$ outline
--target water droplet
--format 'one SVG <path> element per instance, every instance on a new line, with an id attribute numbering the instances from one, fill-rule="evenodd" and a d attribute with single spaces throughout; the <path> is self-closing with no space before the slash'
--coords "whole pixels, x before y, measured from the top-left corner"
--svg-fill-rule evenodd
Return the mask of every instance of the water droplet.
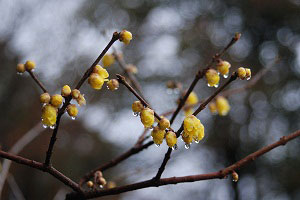
<path id="1" fill-rule="evenodd" d="M 133 116 L 136 117 L 140 114 L 137 112 L 133 112 Z"/>
<path id="2" fill-rule="evenodd" d="M 48 128 L 48 126 L 44 124 L 43 125 L 42 124 L 43 128 Z"/>
<path id="3" fill-rule="evenodd" d="M 181 141 L 184 141 L 182 137 L 181 136 Z"/>
<path id="4" fill-rule="evenodd" d="M 55 129 L 55 125 L 51 125 L 53 126 L 50 126 L 50 129 Z"/>
<path id="5" fill-rule="evenodd" d="M 108 85 L 106 86 L 109 91 L 109 86 Z"/>
<path id="6" fill-rule="evenodd" d="M 248 76 L 246 80 L 250 80 L 251 79 L 251 75 L 249 78 Z"/>
<path id="7" fill-rule="evenodd" d="M 207 86 L 209 87 L 213 87 L 208 83 Z"/>
<path id="8" fill-rule="evenodd" d="M 195 140 L 195 143 L 198 144 L 199 142 L 199 140 Z"/>
<path id="9" fill-rule="evenodd" d="M 190 144 L 185 144 L 185 149 L 189 149 L 190 148 Z"/>
<path id="10" fill-rule="evenodd" d="M 73 116 L 72 115 L 71 119 L 74 120 L 77 118 Z"/>
<path id="11" fill-rule="evenodd" d="M 222 76 L 225 78 L 228 78 L 229 74 L 228 73 Z"/>
<path id="12" fill-rule="evenodd" d="M 160 147 L 160 144 L 155 144 L 156 147 Z"/>
<path id="13" fill-rule="evenodd" d="M 235 179 L 232 179 L 233 182 L 237 182 L 239 180 Z"/>
<path id="14" fill-rule="evenodd" d="M 150 129 L 148 130 L 153 130 L 154 127 L 152 126 L 148 128 Z"/>
<path id="15" fill-rule="evenodd" d="M 177 144 L 175 144 L 172 148 L 172 150 L 177 150 L 178 148 Z"/>
<path id="16" fill-rule="evenodd" d="M 22 76 L 23 74 L 24 73 L 17 72 L 17 76 L 18 75 Z"/>
<path id="17" fill-rule="evenodd" d="M 31 69 L 32 72 L 36 71 L 34 70 L 36 69 Z"/>
<path id="18" fill-rule="evenodd" d="M 103 189 L 103 185 L 99 185 L 100 188 Z"/>
<path id="19" fill-rule="evenodd" d="M 215 84 L 214 87 L 217 88 L 218 88 L 219 84 Z"/>
<path id="20" fill-rule="evenodd" d="M 220 72 L 218 70 L 217 74 L 220 75 Z"/>

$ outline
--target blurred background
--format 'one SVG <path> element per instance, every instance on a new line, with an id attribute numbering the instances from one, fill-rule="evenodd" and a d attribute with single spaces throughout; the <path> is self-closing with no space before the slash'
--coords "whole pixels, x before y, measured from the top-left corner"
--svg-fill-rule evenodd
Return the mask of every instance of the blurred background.
<path id="1" fill-rule="evenodd" d="M 244 92 L 228 97 L 232 109 L 226 117 L 212 115 L 207 108 L 198 116 L 204 125 L 206 134 L 204 140 L 186 150 L 182 141 L 178 140 L 178 149 L 173 154 L 162 177 L 190 175 L 217 171 L 235 162 L 265 145 L 275 142 L 281 137 L 300 128 L 299 114 L 300 100 L 300 0 L 250 0 L 246 1 L 230 0 L 209 0 L 161 1 L 131 0 L 75 1 L 1 0 L 0 5 L 0 75 L 0 144 L 2 149 L 9 150 L 18 139 L 29 131 L 41 121 L 41 106 L 39 102 L 40 90 L 27 73 L 21 76 L 16 74 L 16 65 L 32 59 L 38 64 L 35 72 L 51 94 L 59 93 L 62 86 L 68 84 L 73 87 L 109 41 L 113 32 L 126 29 L 132 32 L 134 40 L 127 47 L 118 41 L 113 45 L 119 52 L 123 52 L 124 60 L 137 66 L 138 70 L 137 78 L 140 82 L 145 97 L 159 114 L 175 108 L 179 93 L 169 91 L 165 85 L 168 80 L 177 80 L 183 84 L 183 88 L 187 88 L 192 81 L 197 70 L 204 67 L 210 60 L 212 56 L 228 43 L 235 32 L 242 32 L 242 37 L 223 57 L 232 64 L 231 72 L 241 66 L 251 68 L 253 76 L 280 56 L 280 61 L 251 88 Z M 87 100 L 87 105 L 79 110 L 80 114 L 74 122 L 67 115 L 63 116 L 52 161 L 55 167 L 76 181 L 86 172 L 110 160 L 132 147 L 143 130 L 140 119 L 132 114 L 131 105 L 136 99 L 123 85 L 115 92 L 108 91 L 105 86 L 101 91 L 92 90 L 86 82 L 81 89 Z M 236 184 L 231 179 L 202 181 L 139 190 L 109 197 L 105 199 L 239 199 L 243 200 L 260 199 L 286 200 L 291 199 L 300 199 L 300 177 L 299 138 L 283 147 L 279 147 L 238 171 L 240 179 Z M 118 186 L 152 178 L 160 165 L 168 146 L 165 143 L 159 147 L 152 146 L 104 173 L 105 179 L 115 182 Z M 38 200 L 63 199 L 65 194 L 71 190 L 51 176 L 36 170 L 13 163 L 10 171 L 25 199 Z M 19 155 L 42 162 L 52 133 L 50 129 L 37 129 L 40 133 Z M 206 98 L 217 89 L 208 88 L 204 79 L 196 85 L 195 91 L 200 99 Z M 18 199 L 15 194 L 16 187 L 11 187 L 6 182 L 2 194 L 2 199 Z M 123 73 L 118 65 L 114 64 L 108 70 L 112 78 L 117 73 Z M 176 131 L 185 117 L 182 111 L 172 126 Z M 235 81 L 229 88 L 241 88 L 248 81 Z M 222 78 L 221 85 L 226 80 Z"/>

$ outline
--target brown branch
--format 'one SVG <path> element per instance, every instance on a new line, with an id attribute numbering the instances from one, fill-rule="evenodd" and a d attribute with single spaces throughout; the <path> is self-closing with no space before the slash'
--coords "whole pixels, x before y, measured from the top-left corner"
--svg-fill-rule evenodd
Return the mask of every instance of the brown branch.
<path id="1" fill-rule="evenodd" d="M 151 108 L 154 112 L 154 116 L 159 120 L 161 120 L 161 118 L 151 107 L 147 101 L 142 98 L 144 97 L 142 97 L 136 92 L 134 88 L 130 86 L 130 84 L 126 81 L 125 77 L 119 74 L 116 74 L 117 77 L 119 82 L 123 84 L 126 88 L 138 98 L 145 107 L 147 107 Z"/>
<path id="2" fill-rule="evenodd" d="M 117 49 L 114 49 L 114 53 L 113 54 L 116 60 L 123 71 L 127 76 L 130 81 L 130 82 L 134 88 L 138 91 L 139 94 L 143 97 L 142 91 L 141 87 L 139 83 L 135 77 L 132 73 L 128 72 L 126 63 L 125 63 L 124 59 L 120 56 L 118 54 L 116 50 Z"/>
<path id="3" fill-rule="evenodd" d="M 20 138 L 12 147 L 9 151 L 10 153 L 17 154 L 28 144 L 38 136 L 42 131 L 42 127 L 41 123 L 39 123 L 36 125 L 29 131 Z M 11 160 L 5 160 L 3 163 L 2 170 L 0 174 L 0 198 L 1 200 L 1 195 L 4 184 L 6 179 L 8 175 L 11 164 Z"/>
<path id="4" fill-rule="evenodd" d="M 66 98 L 64 103 L 63 105 L 59 110 L 55 127 L 52 134 L 47 152 L 46 151 L 45 165 L 48 166 L 50 165 L 51 158 L 55 142 L 56 142 L 58 129 L 59 128 L 60 120 L 66 109 L 72 99 L 72 97 L 70 96 Z M 85 73 L 78 83 L 76 87 L 74 88 L 79 89 L 82 85 L 91 74 L 92 73 L 94 68 L 100 61 L 105 54 L 113 44 L 114 42 L 118 40 L 120 36 L 119 33 L 115 32 L 114 32 L 112 37 L 110 41 L 98 57 L 90 67 Z"/>
<path id="5" fill-rule="evenodd" d="M 138 153 L 143 150 L 147 148 L 153 144 L 153 141 L 149 141 L 149 142 L 143 145 L 137 145 L 138 143 L 131 148 L 127 151 L 122 154 L 116 158 L 104 164 L 97 168 L 92 170 L 85 175 L 80 181 L 79 185 L 81 186 L 82 184 L 88 180 L 93 177 L 96 171 L 102 171 L 102 172 L 110 168 L 115 166 L 121 162 L 125 160 L 131 156 Z"/>
<path id="6" fill-rule="evenodd" d="M 43 91 L 45 93 L 47 93 L 47 91 L 45 87 L 41 82 L 35 75 L 32 71 L 33 70 L 27 70 L 27 71 L 30 75 L 32 78 Z"/>
<path id="7" fill-rule="evenodd" d="M 190 176 L 174 177 L 160 179 L 158 180 L 152 179 L 136 183 L 118 187 L 110 189 L 99 190 L 95 191 L 85 192 L 82 194 L 75 193 L 71 193 L 66 196 L 66 200 L 74 200 L 82 198 L 89 199 L 104 196 L 113 195 L 136 190 L 144 188 L 153 187 L 157 187 L 165 185 L 175 184 L 187 182 L 192 182 L 205 180 L 216 179 L 220 179 L 224 178 L 228 175 L 244 166 L 253 161 L 259 157 L 275 148 L 285 144 L 294 139 L 300 136 L 300 130 L 299 130 L 289 135 L 281 137 L 278 141 L 270 145 L 264 147 L 240 160 L 232 165 L 217 172 L 204 174 L 194 175 Z"/>
<path id="8" fill-rule="evenodd" d="M 82 192 L 77 183 L 76 183 L 51 166 L 46 166 L 45 164 L 19 156 L 0 150 L 0 157 L 8 159 L 17 163 L 31 167 L 50 174 L 75 191 L 79 193 L 81 193 Z"/>
<path id="9" fill-rule="evenodd" d="M 200 68 L 195 77 L 193 81 L 187 91 L 182 98 L 179 99 L 179 104 L 170 120 L 171 125 L 174 121 L 176 117 L 184 105 L 188 97 L 193 90 L 197 83 L 205 74 L 208 69 L 211 68 L 214 63 L 215 62 L 222 57 L 225 52 L 234 44 L 238 41 L 241 35 L 240 33 L 236 33 L 235 35 L 228 44 L 220 53 L 216 53 L 212 58 L 209 64 L 207 64 L 205 68 L 201 70 Z"/>

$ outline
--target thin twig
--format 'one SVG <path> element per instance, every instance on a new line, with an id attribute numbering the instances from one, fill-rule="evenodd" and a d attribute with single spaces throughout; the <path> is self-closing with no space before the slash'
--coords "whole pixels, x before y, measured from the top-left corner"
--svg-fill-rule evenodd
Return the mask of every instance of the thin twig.
<path id="1" fill-rule="evenodd" d="M 99 190 L 95 191 L 85 192 L 82 194 L 75 193 L 71 193 L 67 195 L 66 200 L 74 200 L 78 199 L 83 198 L 89 199 L 98 197 L 118 194 L 139 189 L 151 187 L 157 187 L 165 185 L 182 183 L 187 182 L 192 182 L 205 180 L 216 179 L 220 179 L 224 178 L 228 175 L 244 166 L 253 161 L 259 157 L 275 148 L 285 144 L 294 139 L 300 136 L 300 130 L 299 130 L 289 135 L 281 137 L 278 141 L 270 145 L 266 146 L 251 154 L 245 157 L 232 165 L 217 172 L 204 174 L 194 175 L 190 176 L 174 177 L 160 179 L 158 180 L 152 179 L 136 183 L 118 187 L 110 189 Z"/>
<path id="2" fill-rule="evenodd" d="M 201 70 L 200 68 L 198 72 L 197 72 L 193 81 L 187 91 L 183 97 L 179 99 L 179 103 L 178 106 L 170 120 L 171 125 L 174 121 L 176 117 L 184 105 L 188 97 L 193 90 L 197 83 L 205 74 L 208 69 L 211 68 L 214 63 L 215 62 L 222 57 L 225 52 L 234 44 L 238 41 L 241 35 L 240 33 L 237 33 L 226 46 L 220 53 L 216 53 L 212 58 L 209 64 L 207 64 L 205 68 Z"/>
<path id="3" fill-rule="evenodd" d="M 35 75 L 32 71 L 33 70 L 28 70 L 27 72 L 29 73 L 32 78 L 43 91 L 45 93 L 47 93 L 47 91 L 45 87 L 41 82 Z"/>
<path id="4" fill-rule="evenodd" d="M 134 88 L 130 86 L 130 84 L 126 81 L 125 77 L 119 74 L 116 74 L 117 77 L 119 82 L 123 84 L 126 88 L 138 98 L 145 107 L 147 107 L 151 108 L 154 112 L 154 115 L 160 122 L 161 118 L 155 111 L 154 111 L 146 100 L 138 94 Z"/>
<path id="5" fill-rule="evenodd" d="M 52 134 L 47 152 L 46 151 L 45 165 L 48 166 L 50 165 L 51 158 L 55 142 L 56 142 L 58 129 L 59 129 L 60 120 L 66 109 L 72 99 L 72 97 L 70 96 L 66 98 L 64 103 L 62 107 L 60 108 L 58 113 L 57 118 L 56 124 Z M 92 73 L 94 68 L 100 61 L 105 54 L 113 44 L 114 42 L 118 40 L 120 36 L 119 33 L 115 32 L 112 37 L 109 43 L 90 67 L 85 73 L 78 83 L 76 87 L 74 88 L 79 89 L 82 85 L 91 74 Z"/>
<path id="6" fill-rule="evenodd" d="M 36 124 L 31 130 L 24 134 L 13 146 L 9 151 L 11 153 L 15 154 L 19 154 L 26 145 L 27 145 L 37 137 L 42 131 L 42 127 L 41 123 Z M 0 176 L 0 200 L 4 184 L 6 179 L 8 175 L 11 164 L 11 160 L 5 160 L 3 163 L 2 170 Z"/>
<path id="7" fill-rule="evenodd" d="M 32 160 L 19 156 L 0 150 L 0 157 L 8 159 L 17 163 L 21 164 L 37 169 L 41 171 L 46 172 L 50 174 L 75 191 L 80 193 L 82 192 L 77 183 L 76 183 L 54 168 L 55 167 L 50 166 L 46 166 L 45 164 Z"/>
<path id="8" fill-rule="evenodd" d="M 132 73 L 128 72 L 127 66 L 123 58 L 119 55 L 118 54 L 115 48 L 114 49 L 114 50 L 113 54 L 116 60 L 123 71 L 127 76 L 130 81 L 130 82 L 132 85 L 138 92 L 142 97 L 144 97 L 142 93 L 142 90 L 140 85 L 136 78 Z"/>

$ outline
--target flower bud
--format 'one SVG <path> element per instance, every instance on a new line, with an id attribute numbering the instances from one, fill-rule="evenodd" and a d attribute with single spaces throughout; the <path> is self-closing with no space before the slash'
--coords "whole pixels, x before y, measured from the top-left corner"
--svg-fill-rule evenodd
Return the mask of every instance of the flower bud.
<path id="1" fill-rule="evenodd" d="M 141 112 L 143 110 L 141 109 L 145 109 L 144 108 L 143 104 L 139 101 L 135 101 L 132 105 L 132 111 L 135 113 Z"/>
<path id="2" fill-rule="evenodd" d="M 47 126 L 51 126 L 55 125 L 57 117 L 57 109 L 53 106 L 49 104 L 48 104 L 42 108 L 42 123 Z"/>
<path id="3" fill-rule="evenodd" d="M 75 104 L 71 104 L 67 106 L 67 111 L 69 115 L 69 116 L 74 117 L 76 117 L 78 114 L 78 110 Z"/>
<path id="4" fill-rule="evenodd" d="M 69 96 L 71 93 L 71 88 L 67 85 L 63 86 L 63 88 L 61 90 L 61 95 L 65 97 Z"/>
<path id="5" fill-rule="evenodd" d="M 80 95 L 80 91 L 77 89 L 73 89 L 71 93 L 73 98 L 74 99 L 78 99 Z"/>
<path id="6" fill-rule="evenodd" d="M 154 122 L 154 111 L 149 108 L 144 108 L 141 112 L 140 118 L 141 116 L 141 121 L 145 127 L 146 128 L 148 128 L 152 126 Z"/>
<path id="7" fill-rule="evenodd" d="M 245 68 L 246 72 L 246 78 L 248 81 L 251 77 L 251 70 L 249 68 Z"/>
<path id="8" fill-rule="evenodd" d="M 111 79 L 111 80 L 107 82 L 108 89 L 113 91 L 118 89 L 119 88 L 119 84 L 118 80 L 114 79 Z"/>
<path id="9" fill-rule="evenodd" d="M 105 69 L 99 65 L 96 65 L 93 70 L 93 73 L 95 73 L 99 75 L 104 79 L 108 78 L 109 76 L 109 74 L 106 69 Z"/>
<path id="10" fill-rule="evenodd" d="M 60 107 L 63 101 L 63 97 L 61 95 L 57 94 L 56 94 L 52 96 L 50 101 L 53 106 L 56 107 Z"/>
<path id="11" fill-rule="evenodd" d="M 208 69 L 205 75 L 208 83 L 209 88 L 210 87 L 218 87 L 220 78 L 216 70 L 212 69 Z"/>
<path id="12" fill-rule="evenodd" d="M 229 69 L 231 66 L 231 64 L 230 63 L 226 61 L 220 60 L 217 65 L 217 69 L 221 75 L 222 75 L 226 78 L 227 78 L 229 73 Z"/>
<path id="13" fill-rule="evenodd" d="M 81 106 L 86 105 L 86 101 L 84 95 L 82 94 L 80 94 L 78 98 L 76 100 L 80 107 Z"/>
<path id="14" fill-rule="evenodd" d="M 91 188 L 95 185 L 94 184 L 92 181 L 88 181 L 87 184 L 88 187 Z"/>
<path id="15" fill-rule="evenodd" d="M 166 130 L 164 129 L 170 128 L 170 122 L 167 118 L 163 117 L 162 117 L 158 124 L 158 125 L 161 130 Z"/>
<path id="16" fill-rule="evenodd" d="M 102 59 L 103 66 L 106 67 L 110 66 L 115 62 L 115 58 L 114 55 L 110 54 L 105 54 Z"/>
<path id="17" fill-rule="evenodd" d="M 124 43 L 128 45 L 132 39 L 132 35 L 131 32 L 127 31 L 128 30 L 124 30 L 120 32 L 120 36 L 119 40 Z"/>
<path id="18" fill-rule="evenodd" d="M 104 78 L 103 78 L 97 73 L 92 73 L 89 78 L 88 81 L 88 82 L 91 86 L 93 89 L 100 90 L 102 87 L 104 83 Z"/>
<path id="19" fill-rule="evenodd" d="M 176 145 L 177 141 L 177 139 L 176 134 L 172 131 L 168 131 L 166 135 L 166 141 L 167 145 L 171 148 Z"/>
<path id="20" fill-rule="evenodd" d="M 49 103 L 51 98 L 49 94 L 50 93 L 44 93 L 40 95 L 40 102 L 44 104 L 44 103 L 48 104 Z"/>
<path id="21" fill-rule="evenodd" d="M 153 137 L 153 142 L 157 145 L 163 144 L 162 143 L 164 138 L 165 132 L 165 131 L 160 129 L 160 128 L 156 126 L 157 127 L 154 127 L 151 133 L 152 139 Z"/>
<path id="22" fill-rule="evenodd" d="M 198 103 L 198 98 L 196 93 L 192 91 L 189 95 L 186 101 L 186 103 L 190 105 L 194 105 Z"/>
<path id="23" fill-rule="evenodd" d="M 217 112 L 217 108 L 215 102 L 210 102 L 212 103 L 209 103 L 208 107 L 209 105 L 209 109 L 212 114 L 216 114 Z"/>
<path id="24" fill-rule="evenodd" d="M 25 68 L 24 64 L 21 64 L 21 63 L 17 65 L 16 69 L 18 73 L 24 73 L 26 69 Z"/>
<path id="25" fill-rule="evenodd" d="M 32 61 L 28 60 L 27 62 L 26 60 L 25 67 L 27 71 L 29 71 L 33 70 L 35 67 L 35 63 Z"/>
<path id="26" fill-rule="evenodd" d="M 242 80 L 244 80 L 246 77 L 247 73 L 244 67 L 240 67 L 239 69 L 238 67 L 237 74 L 238 72 L 238 77 Z"/>
<path id="27" fill-rule="evenodd" d="M 232 174 L 233 181 L 236 182 L 240 179 L 239 178 L 238 174 L 234 171 Z"/>
<path id="28" fill-rule="evenodd" d="M 227 115 L 230 109 L 230 107 L 229 103 L 227 99 L 221 96 L 220 96 L 216 98 L 216 107 L 218 112 L 220 116 L 224 116 Z"/>

